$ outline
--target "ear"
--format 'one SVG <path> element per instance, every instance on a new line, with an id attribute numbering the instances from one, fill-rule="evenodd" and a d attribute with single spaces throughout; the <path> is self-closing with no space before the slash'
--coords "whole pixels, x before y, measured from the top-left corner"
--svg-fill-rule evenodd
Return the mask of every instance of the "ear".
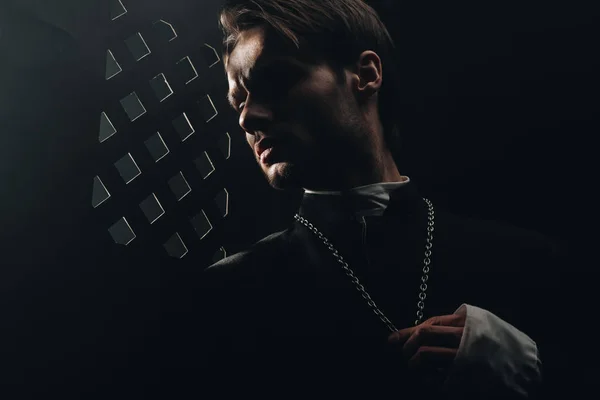
<path id="1" fill-rule="evenodd" d="M 382 83 L 382 63 L 378 54 L 370 50 L 362 52 L 356 66 L 356 74 L 354 84 L 354 88 L 361 99 L 365 100 L 371 97 L 380 90 Z"/>

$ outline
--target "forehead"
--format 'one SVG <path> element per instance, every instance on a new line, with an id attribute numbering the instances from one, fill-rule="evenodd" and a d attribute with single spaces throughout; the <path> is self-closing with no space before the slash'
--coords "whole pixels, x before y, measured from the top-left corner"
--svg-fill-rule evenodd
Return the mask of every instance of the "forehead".
<path id="1" fill-rule="evenodd" d="M 249 71 L 248 71 L 265 53 L 265 37 L 264 30 L 259 28 L 253 28 L 253 29 L 242 32 L 235 47 L 228 57 L 226 69 L 229 78 L 231 79 L 241 74 L 246 76 Z"/>

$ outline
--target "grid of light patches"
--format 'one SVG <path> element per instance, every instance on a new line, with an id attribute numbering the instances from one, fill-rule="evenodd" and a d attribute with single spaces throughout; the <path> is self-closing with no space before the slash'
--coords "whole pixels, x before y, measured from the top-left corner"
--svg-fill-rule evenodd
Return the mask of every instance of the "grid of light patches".
<path id="1" fill-rule="evenodd" d="M 125 216 L 120 216 L 108 227 L 108 231 L 115 243 L 127 246 L 137 238 L 135 229 L 149 229 L 167 214 L 156 193 L 150 193 L 138 206 L 148 221 L 146 226 L 132 227 Z M 144 173 L 137 164 L 135 152 L 124 151 L 124 155 L 114 162 L 114 167 L 127 187 Z M 124 39 L 124 43 L 136 63 L 152 57 L 152 50 L 144 32 L 136 32 Z M 132 125 L 148 112 L 137 90 L 132 90 L 129 94 L 118 100 Z M 156 164 L 170 155 L 170 151 L 160 131 L 155 131 L 144 142 L 144 148 Z M 159 72 L 147 83 L 160 104 L 176 94 L 164 72 Z M 181 170 L 166 182 L 176 200 L 181 201 L 192 192 L 192 188 Z M 199 78 L 198 70 L 188 55 L 174 62 L 178 77 L 184 80 L 186 86 Z M 170 238 L 163 244 L 165 251 L 172 257 L 180 259 L 189 253 L 190 246 L 183 241 L 179 232 L 174 232 Z M 171 122 L 181 142 L 184 142 L 197 132 L 187 113 L 183 112 Z M 98 140 L 102 146 L 119 133 L 119 127 L 115 126 L 107 112 L 103 111 L 100 115 Z M 96 208 L 101 207 L 113 197 L 100 176 L 96 176 L 93 180 L 92 207 Z M 213 230 L 213 225 L 204 210 L 200 210 L 189 222 L 201 241 Z M 167 44 L 178 38 L 176 29 L 171 23 L 163 19 L 153 22 L 151 28 L 163 38 Z M 106 49 L 106 81 L 116 79 L 123 71 L 122 65 L 111 49 Z M 193 161 L 203 179 L 207 179 L 215 170 L 215 166 L 208 153 L 205 151 Z M 218 116 L 218 112 L 209 94 L 205 94 L 196 102 L 208 123 Z M 124 0 L 111 0 L 111 21 L 126 18 L 129 11 Z M 229 214 L 229 192 L 223 188 L 214 198 L 223 218 Z M 230 158 L 231 138 L 228 131 L 219 138 L 218 147 L 223 151 L 226 160 Z M 216 49 L 205 42 L 204 47 L 215 54 L 208 68 L 211 68 L 220 62 Z M 226 257 L 226 250 L 222 246 L 214 255 L 213 262 Z"/>

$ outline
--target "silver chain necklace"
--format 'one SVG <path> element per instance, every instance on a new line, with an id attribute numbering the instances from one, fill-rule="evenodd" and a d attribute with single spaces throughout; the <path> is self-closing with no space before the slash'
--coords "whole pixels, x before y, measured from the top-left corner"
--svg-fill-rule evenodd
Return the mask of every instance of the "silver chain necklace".
<path id="1" fill-rule="evenodd" d="M 341 265 L 348 277 L 350 277 L 356 288 L 374 312 L 392 333 L 398 330 L 394 325 L 377 306 L 347 263 L 325 236 L 310 222 L 296 213 L 293 217 L 310 229 L 326 246 Z M 417 325 L 421 323 L 423 317 L 424 303 L 426 296 L 427 285 L 429 270 L 434 227 L 434 211 L 432 203 L 427 198 L 422 198 L 428 205 L 428 218 L 427 235 L 423 274 L 421 278 L 420 291 L 418 298 L 416 318 L 414 324 Z"/>

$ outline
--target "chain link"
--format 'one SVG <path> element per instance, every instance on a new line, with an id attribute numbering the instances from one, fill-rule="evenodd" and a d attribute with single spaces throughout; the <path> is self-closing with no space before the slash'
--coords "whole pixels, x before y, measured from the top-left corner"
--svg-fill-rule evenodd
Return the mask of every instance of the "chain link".
<path id="1" fill-rule="evenodd" d="M 294 218 L 303 224 L 319 238 L 332 253 L 335 258 L 341 265 L 345 273 L 350 279 L 370 307 L 392 333 L 398 330 L 394 325 L 377 306 L 348 264 L 325 236 L 310 222 L 298 214 L 294 214 Z M 423 274 L 421 278 L 420 291 L 418 298 L 416 318 L 414 324 L 417 325 L 422 321 L 427 289 L 427 282 L 429 278 L 429 266 L 431 262 L 431 251 L 433 238 L 434 224 L 434 211 L 432 203 L 427 198 L 422 198 L 428 204 L 428 220 L 426 246 L 423 271 Z"/>

